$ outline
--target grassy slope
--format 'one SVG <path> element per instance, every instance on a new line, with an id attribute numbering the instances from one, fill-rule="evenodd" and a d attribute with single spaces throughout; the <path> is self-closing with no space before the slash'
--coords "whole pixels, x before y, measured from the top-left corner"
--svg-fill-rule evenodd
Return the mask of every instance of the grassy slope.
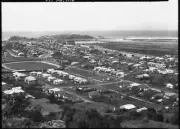
<path id="1" fill-rule="evenodd" d="M 144 122 L 141 120 L 131 120 L 129 121 L 124 121 L 121 125 L 123 126 L 121 127 L 132 128 L 164 128 L 173 129 L 177 129 L 180 128 L 176 125 L 173 125 L 169 123 L 159 122 L 154 121 L 150 120 L 146 122 Z"/>

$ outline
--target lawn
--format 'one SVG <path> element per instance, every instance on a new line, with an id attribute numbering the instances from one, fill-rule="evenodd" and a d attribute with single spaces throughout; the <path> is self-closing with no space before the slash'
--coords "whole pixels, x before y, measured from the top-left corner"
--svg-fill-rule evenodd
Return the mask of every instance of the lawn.
<path id="1" fill-rule="evenodd" d="M 13 62 L 15 63 L 5 64 L 4 65 L 12 69 L 19 70 L 25 70 L 23 69 L 28 70 L 41 70 L 53 68 L 54 69 L 58 67 L 52 65 L 40 62 L 19 62 L 17 63 Z"/>
<path id="2" fill-rule="evenodd" d="M 103 47 L 105 48 L 122 51 L 133 52 L 138 53 L 151 55 L 160 56 L 167 54 L 177 54 L 177 48 L 178 44 L 176 43 L 170 42 L 164 43 L 166 42 L 161 43 L 163 42 L 155 42 L 154 40 L 153 44 L 151 41 L 150 43 L 146 42 L 147 43 L 141 42 L 124 42 L 114 43 L 98 44 L 98 45 Z"/>
<path id="3" fill-rule="evenodd" d="M 108 108 L 108 106 L 106 104 L 98 102 L 97 104 L 96 102 L 94 103 L 82 102 L 84 103 L 78 103 L 73 105 L 74 108 L 82 110 L 85 109 L 95 109 L 99 110 Z"/>
<path id="4" fill-rule="evenodd" d="M 159 122 L 151 120 L 146 121 L 148 122 L 144 122 L 141 120 L 132 120 L 128 121 L 125 121 L 121 123 L 122 127 L 125 128 L 162 128 L 173 129 L 177 129 L 179 128 L 178 125 L 173 125 L 169 123 Z"/>
<path id="5" fill-rule="evenodd" d="M 92 77 L 94 75 L 92 74 L 87 71 L 74 68 L 69 67 L 67 72 L 74 73 L 75 74 L 79 74 L 86 77 Z"/>

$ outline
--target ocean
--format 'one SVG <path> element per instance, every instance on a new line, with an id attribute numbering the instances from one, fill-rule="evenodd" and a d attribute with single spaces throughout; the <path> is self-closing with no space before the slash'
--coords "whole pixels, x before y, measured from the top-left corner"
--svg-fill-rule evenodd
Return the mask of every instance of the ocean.
<path id="1" fill-rule="evenodd" d="M 131 37 L 164 37 L 162 38 L 169 37 L 178 38 L 178 31 L 142 31 L 138 30 L 136 31 L 132 30 L 134 31 L 70 31 L 72 32 L 66 31 L 61 31 L 57 32 L 52 31 L 38 32 L 2 32 L 2 40 L 5 40 L 12 36 L 16 36 L 33 37 L 39 37 L 45 35 L 65 34 L 71 33 L 72 34 L 80 34 L 89 35 L 95 37 L 102 36 L 106 38 L 111 38 L 115 39 Z"/>

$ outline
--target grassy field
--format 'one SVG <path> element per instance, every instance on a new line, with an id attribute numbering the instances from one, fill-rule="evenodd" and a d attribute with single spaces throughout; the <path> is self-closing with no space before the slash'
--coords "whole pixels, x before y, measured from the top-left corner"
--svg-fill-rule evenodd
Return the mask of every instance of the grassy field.
<path id="1" fill-rule="evenodd" d="M 71 73 L 78 76 L 79 74 L 81 78 L 82 77 L 88 78 L 94 81 L 96 82 L 94 83 L 104 83 L 109 82 L 113 82 L 116 80 L 111 80 L 107 81 L 106 78 L 107 77 L 102 77 L 88 72 L 88 71 L 75 68 L 68 68 L 68 71 L 67 72 Z"/>
<path id="2" fill-rule="evenodd" d="M 92 103 L 85 102 L 81 103 L 78 103 L 73 105 L 73 108 L 80 109 L 80 110 L 89 109 L 95 109 L 99 110 L 104 109 L 108 109 L 109 107 L 105 104 L 100 102 L 96 103 Z"/>
<path id="3" fill-rule="evenodd" d="M 18 62 L 20 63 L 16 63 L 6 64 L 4 65 L 12 69 L 21 70 L 25 69 L 26 70 L 41 70 L 53 68 L 58 68 L 52 65 L 47 64 L 39 62 Z"/>
<path id="4" fill-rule="evenodd" d="M 121 126 L 124 128 L 160 128 L 175 129 L 179 129 L 178 125 L 173 125 L 169 123 L 159 122 L 155 122 L 157 121 L 150 120 L 146 122 L 144 122 L 141 120 L 132 120 L 128 121 L 125 121 L 121 123 Z"/>
<path id="5" fill-rule="evenodd" d="M 74 73 L 75 74 L 79 74 L 86 77 L 92 77 L 94 75 L 92 74 L 87 71 L 74 68 L 70 67 L 69 67 L 67 72 Z"/>
<path id="6" fill-rule="evenodd" d="M 178 44 L 173 42 L 142 42 L 138 41 L 140 42 L 122 42 L 116 43 L 110 42 L 112 43 L 96 44 L 105 48 L 116 50 L 123 51 L 138 53 L 143 54 L 145 54 L 158 56 L 162 56 L 166 54 L 178 54 Z"/>

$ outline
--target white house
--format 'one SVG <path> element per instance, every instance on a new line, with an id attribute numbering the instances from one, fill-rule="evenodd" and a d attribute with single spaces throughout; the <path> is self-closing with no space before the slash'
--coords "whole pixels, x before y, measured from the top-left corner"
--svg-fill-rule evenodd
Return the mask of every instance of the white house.
<path id="1" fill-rule="evenodd" d="M 75 76 L 74 81 L 81 84 L 83 83 L 86 83 L 87 81 L 87 80 L 80 77 L 76 77 Z"/>
<path id="2" fill-rule="evenodd" d="M 7 95 L 11 95 L 15 93 L 24 93 L 24 90 L 21 89 L 21 87 L 15 87 L 10 90 L 8 90 L 2 91 Z"/>
<path id="3" fill-rule="evenodd" d="M 17 72 L 13 73 L 13 75 L 14 76 L 16 80 L 25 80 L 23 79 L 27 76 L 25 75 L 27 74 Z"/>
<path id="4" fill-rule="evenodd" d="M 49 76 L 47 79 L 49 82 L 56 80 L 56 77 Z"/>
<path id="5" fill-rule="evenodd" d="M 163 100 L 164 99 L 160 99 L 156 100 L 157 103 L 161 103 Z"/>
<path id="6" fill-rule="evenodd" d="M 63 80 L 59 79 L 57 79 L 53 81 L 53 84 L 58 85 L 63 83 Z"/>
<path id="7" fill-rule="evenodd" d="M 149 75 L 147 74 L 143 74 L 141 75 L 137 75 L 136 78 L 149 78 Z"/>
<path id="8" fill-rule="evenodd" d="M 48 68 L 47 73 L 54 73 L 56 71 L 53 69 L 49 69 Z"/>
<path id="9" fill-rule="evenodd" d="M 170 83 L 168 83 L 167 82 L 166 87 L 169 88 L 173 89 L 174 87 L 174 85 Z"/>
<path id="10" fill-rule="evenodd" d="M 35 84 L 36 82 L 36 78 L 32 76 L 27 76 L 29 77 L 26 77 L 24 81 L 29 84 Z"/>
<path id="11" fill-rule="evenodd" d="M 37 74 L 38 73 L 34 71 L 29 73 L 31 77 L 32 76 L 36 76 Z"/>
<path id="12" fill-rule="evenodd" d="M 7 84 L 8 83 L 2 82 L 2 86 L 6 86 Z"/>
<path id="13" fill-rule="evenodd" d="M 79 64 L 79 62 L 72 62 L 71 65 L 75 65 Z"/>
<path id="14" fill-rule="evenodd" d="M 38 72 L 36 73 L 38 77 L 39 76 L 43 74 L 42 72 Z"/>
<path id="15" fill-rule="evenodd" d="M 140 112 L 148 109 L 145 107 L 142 108 L 140 108 L 136 110 L 136 112 Z"/>
<path id="16" fill-rule="evenodd" d="M 22 52 L 18 53 L 18 56 L 24 56 L 24 54 L 25 53 Z"/>
<path id="17" fill-rule="evenodd" d="M 72 80 L 77 77 L 73 75 L 69 75 L 69 79 L 73 79 Z"/>
<path id="18" fill-rule="evenodd" d="M 48 90 L 50 94 L 51 93 L 54 93 L 62 90 L 59 89 L 57 88 L 53 88 Z"/>
<path id="19" fill-rule="evenodd" d="M 124 72 L 118 72 L 117 71 L 116 76 L 120 77 L 124 77 L 125 76 Z"/>
<path id="20" fill-rule="evenodd" d="M 141 84 L 137 83 L 132 83 L 132 85 L 131 83 L 129 87 L 139 86 Z"/>
<path id="21" fill-rule="evenodd" d="M 141 64 L 134 64 L 133 67 L 137 67 L 141 66 Z"/>
<path id="22" fill-rule="evenodd" d="M 51 76 L 51 74 L 47 74 L 46 73 L 42 74 L 43 79 L 44 78 L 47 78 Z"/>
<path id="23" fill-rule="evenodd" d="M 120 106 L 120 109 L 124 109 L 129 110 L 136 108 L 136 106 L 132 104 L 128 104 Z"/>
<path id="24" fill-rule="evenodd" d="M 35 97 L 29 94 L 28 94 L 24 97 L 26 98 L 30 98 L 35 99 Z"/>

